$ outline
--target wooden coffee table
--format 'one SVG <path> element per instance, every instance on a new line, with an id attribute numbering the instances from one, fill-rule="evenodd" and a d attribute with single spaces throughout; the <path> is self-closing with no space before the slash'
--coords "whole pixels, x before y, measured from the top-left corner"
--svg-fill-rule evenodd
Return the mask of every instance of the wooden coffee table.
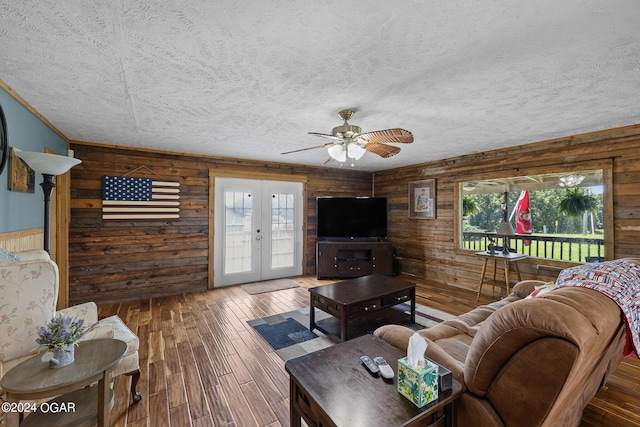
<path id="1" fill-rule="evenodd" d="M 372 331 L 379 326 L 391 323 L 398 323 L 408 320 L 415 323 L 415 284 L 398 278 L 376 274 L 316 287 L 309 289 L 310 295 L 310 330 L 317 329 L 344 341 Z M 391 307 L 411 300 L 409 315 Z M 314 313 L 317 308 L 333 316 L 317 322 Z"/>
<path id="2" fill-rule="evenodd" d="M 46 403 L 36 405 L 39 409 L 26 417 L 20 426 L 90 426 L 109 427 L 110 404 L 113 396 L 110 388 L 109 373 L 119 362 L 126 349 L 126 342 L 114 339 L 94 339 L 80 342 L 75 351 L 75 362 L 62 368 L 50 368 L 49 363 L 41 362 L 41 355 L 34 356 L 9 370 L 0 382 L 2 389 L 7 392 L 8 402 L 32 402 L 49 397 L 62 395 Z M 18 412 L 12 411 L 7 413 L 7 427 L 18 426 Z M 97 382 L 97 387 L 83 388 Z M 58 411 L 61 407 L 64 404 L 64 410 Z"/>
<path id="3" fill-rule="evenodd" d="M 373 335 L 367 335 L 312 353 L 286 361 L 285 368 L 290 375 L 290 427 L 301 427 L 301 416 L 308 425 L 325 426 L 423 426 L 442 421 L 447 426 L 455 425 L 453 406 L 454 402 L 462 393 L 462 387 L 456 380 L 452 381 L 452 389 L 439 393 L 438 399 L 420 408 L 398 393 L 397 388 L 397 360 L 405 356 L 405 353 Z M 382 356 L 388 361 L 395 374 L 393 380 L 386 380 L 381 377 L 373 377 L 360 362 L 360 355 L 367 355 L 371 357 Z"/>

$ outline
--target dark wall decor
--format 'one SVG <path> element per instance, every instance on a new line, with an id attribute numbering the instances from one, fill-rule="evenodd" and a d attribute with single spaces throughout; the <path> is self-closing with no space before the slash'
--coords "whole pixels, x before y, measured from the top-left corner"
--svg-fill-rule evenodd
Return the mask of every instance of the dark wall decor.
<path id="1" fill-rule="evenodd" d="M 7 128 L 6 121 L 3 110 L 0 104 L 0 175 L 1 175 L 6 165 L 8 157 L 9 148 L 8 143 L 7 132 Z"/>
<path id="2" fill-rule="evenodd" d="M 15 154 L 15 149 L 11 148 L 10 152 L 9 171 L 9 182 L 8 189 L 11 191 L 30 193 L 35 193 L 35 171 L 29 167 L 26 163 Z"/>

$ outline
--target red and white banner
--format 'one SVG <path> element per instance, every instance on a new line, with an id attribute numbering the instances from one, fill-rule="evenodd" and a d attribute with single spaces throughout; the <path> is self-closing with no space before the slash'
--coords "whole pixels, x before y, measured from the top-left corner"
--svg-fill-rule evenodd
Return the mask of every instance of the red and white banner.
<path id="1" fill-rule="evenodd" d="M 528 191 L 522 191 L 516 204 L 516 232 L 519 234 L 532 234 L 532 225 L 530 208 L 529 193 Z M 525 241 L 525 244 L 529 244 L 529 241 Z"/>

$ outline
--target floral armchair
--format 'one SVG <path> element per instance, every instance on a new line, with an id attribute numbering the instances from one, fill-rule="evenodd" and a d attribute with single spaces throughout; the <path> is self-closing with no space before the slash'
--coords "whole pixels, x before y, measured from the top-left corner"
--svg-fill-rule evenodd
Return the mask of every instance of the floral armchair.
<path id="1" fill-rule="evenodd" d="M 135 390 L 140 376 L 138 353 L 139 339 L 124 323 L 117 315 L 98 320 L 96 303 L 90 302 L 63 309 L 56 313 L 56 305 L 58 297 L 58 268 L 45 251 L 40 250 L 11 253 L 0 248 L 0 379 L 11 368 L 28 358 L 38 353 L 39 347 L 36 341 L 38 327 L 46 324 L 59 313 L 78 319 L 82 319 L 90 329 L 82 340 L 101 338 L 114 338 L 122 340 L 128 345 L 121 362 L 112 372 L 112 378 L 124 374 L 132 377 L 131 386 L 132 399 L 135 403 L 141 400 L 141 394 Z"/>

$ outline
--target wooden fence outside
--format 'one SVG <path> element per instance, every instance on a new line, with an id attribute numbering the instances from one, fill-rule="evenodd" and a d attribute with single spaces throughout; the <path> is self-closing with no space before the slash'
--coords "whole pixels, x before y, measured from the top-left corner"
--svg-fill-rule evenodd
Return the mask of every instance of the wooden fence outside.
<path id="1" fill-rule="evenodd" d="M 509 237 L 509 247 L 512 252 L 522 253 L 534 257 L 566 261 L 583 262 L 600 262 L 604 260 L 604 238 L 586 238 L 564 237 L 549 235 L 517 235 Z M 502 236 L 498 236 L 494 233 L 470 232 L 463 232 L 463 248 L 478 251 L 488 250 L 489 244 L 493 241 L 498 250 L 502 250 L 504 244 Z"/>

